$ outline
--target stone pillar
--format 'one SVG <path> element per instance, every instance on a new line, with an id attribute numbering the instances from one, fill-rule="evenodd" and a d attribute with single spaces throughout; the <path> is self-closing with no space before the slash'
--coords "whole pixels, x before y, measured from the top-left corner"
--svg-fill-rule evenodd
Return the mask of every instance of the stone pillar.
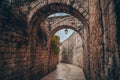
<path id="1" fill-rule="evenodd" d="M 90 24 L 89 27 L 90 25 L 90 62 L 91 76 L 92 80 L 103 80 L 101 77 L 102 70 L 101 67 L 102 63 L 101 65 L 102 60 L 101 56 L 103 52 L 102 51 L 102 45 L 103 41 L 102 38 L 103 40 L 102 30 L 101 21 L 102 23 L 101 16 L 100 4 L 99 0 L 88 0 L 90 1 L 89 4 L 90 22 L 89 20 Z"/>

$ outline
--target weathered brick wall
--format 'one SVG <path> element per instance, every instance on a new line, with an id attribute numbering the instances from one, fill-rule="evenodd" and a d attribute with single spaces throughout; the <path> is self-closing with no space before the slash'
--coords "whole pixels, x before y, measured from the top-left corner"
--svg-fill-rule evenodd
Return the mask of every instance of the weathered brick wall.
<path id="1" fill-rule="evenodd" d="M 31 53 L 31 57 L 32 55 L 31 60 L 33 64 L 33 70 L 32 68 L 33 72 L 31 76 L 32 77 L 34 77 L 31 79 L 36 80 L 40 80 L 41 77 L 45 76 L 48 72 L 48 51 L 47 51 L 43 49 L 42 48 L 40 44 L 38 44 L 35 49 L 35 53 Z"/>
<path id="2" fill-rule="evenodd" d="M 58 60 L 58 54 L 55 54 L 51 52 L 50 54 L 49 52 L 49 61 L 48 66 L 49 64 L 48 71 L 49 73 L 53 71 L 57 68 Z"/>
<path id="3" fill-rule="evenodd" d="M 10 14 L 12 13 L 7 9 L 6 8 L 5 6 L 3 11 L 3 8 L 0 8 L 1 11 L 0 16 L 0 79 L 6 80 L 10 79 L 14 79 L 13 80 L 18 78 L 22 79 L 24 77 L 20 77 L 24 75 L 23 70 L 28 66 L 24 67 L 26 65 L 27 58 L 24 56 L 26 55 L 30 56 L 29 51 L 27 54 L 27 46 L 28 46 L 30 45 L 27 45 L 28 39 L 28 38 L 25 32 L 24 33 L 24 29 L 22 32 L 22 29 L 24 26 L 23 27 L 18 24 L 20 24 L 17 19 L 17 18 Z M 12 23 L 10 22 L 15 21 L 15 20 L 17 21 Z M 29 63 L 29 62 L 27 63 L 28 65 Z"/>
<path id="4" fill-rule="evenodd" d="M 29 58 L 24 57 L 27 55 L 27 57 L 31 57 L 29 52 L 27 52 L 27 46 L 21 41 L 23 40 L 28 38 L 28 37 L 24 35 L 22 31 L 18 28 L 12 27 L 16 25 L 10 25 L 10 24 L 8 25 L 7 23 L 4 25 L 0 23 L 1 24 L 0 29 L 1 27 L 0 31 L 1 29 L 0 35 L 1 39 L 0 40 L 0 56 L 1 60 L 0 58 L 1 66 L 0 66 L 1 68 L 0 69 L 2 70 L 0 75 L 2 79 L 3 78 L 4 80 L 11 79 L 15 79 L 20 78 L 20 79 L 24 78 L 20 76 L 26 75 L 22 72 L 26 69 L 27 66 L 28 68 L 27 63 L 29 66 L 29 62 L 27 62 L 27 60 L 29 61 Z"/>
<path id="5" fill-rule="evenodd" d="M 35 39 L 30 35 L 32 34 L 28 34 L 26 28 L 23 23 L 19 21 L 20 20 L 16 18 L 14 14 L 13 16 L 11 12 L 9 9 L 4 8 L 4 9 L 0 7 L 0 80 L 40 80 L 40 78 L 48 73 L 48 53 L 45 48 L 44 50 L 43 44 L 36 43 L 39 41 Z M 33 41 L 35 42 L 32 42 Z"/>

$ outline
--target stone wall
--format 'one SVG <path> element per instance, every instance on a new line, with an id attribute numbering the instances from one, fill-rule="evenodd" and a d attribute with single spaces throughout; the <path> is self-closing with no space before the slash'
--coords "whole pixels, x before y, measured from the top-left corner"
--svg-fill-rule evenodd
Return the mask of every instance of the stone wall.
<path id="1" fill-rule="evenodd" d="M 48 52 L 46 48 L 42 46 L 45 46 L 45 44 L 42 44 L 39 39 L 40 38 L 34 38 L 36 37 L 32 36 L 33 34 L 27 32 L 27 26 L 19 20 L 19 18 L 12 14 L 13 11 L 8 7 L 0 7 L 0 80 L 41 80 L 39 79 L 48 73 Z M 51 64 L 52 66 L 56 66 L 57 65 Z M 0 6 L 4 6 L 5 5 L 0 5 Z M 44 37 L 41 39 L 45 39 Z"/>
<path id="2" fill-rule="evenodd" d="M 69 38 L 61 43 L 60 50 L 60 62 L 63 62 L 72 64 L 76 65 L 80 67 L 83 67 L 83 53 L 82 40 L 80 36 L 77 32 L 74 32 Z"/>
<path id="3" fill-rule="evenodd" d="M 119 17 L 116 17 L 115 10 L 115 6 L 113 0 L 108 0 L 106 1 L 101 1 L 102 11 L 103 20 L 104 32 L 104 46 L 105 44 L 104 49 L 104 60 L 105 58 L 104 62 L 105 62 L 104 66 L 105 74 L 105 78 L 112 79 L 114 80 L 119 79 L 119 73 L 118 75 L 119 71 L 119 58 L 117 50 L 118 50 L 117 47 L 117 40 L 116 42 L 117 37 L 116 39 L 117 32 L 116 27 L 117 29 L 116 25 L 117 27 L 116 23 L 116 19 Z"/>
<path id="4" fill-rule="evenodd" d="M 116 35 L 116 22 L 115 7 L 113 1 L 114 0 L 99 1 L 101 0 L 90 0 L 90 16 L 91 14 L 90 21 L 90 61 L 91 75 L 91 79 L 94 80 L 119 80 L 119 61 L 117 48 Z"/>
<path id="5" fill-rule="evenodd" d="M 58 55 L 54 54 L 55 53 L 50 53 L 49 57 L 49 61 L 48 65 L 49 65 L 48 69 L 48 73 L 52 72 L 53 71 L 57 68 L 58 60 Z"/>
<path id="6" fill-rule="evenodd" d="M 120 64 L 120 26 L 119 28 L 120 24 L 120 14 L 119 16 L 120 12 L 120 1 L 114 0 L 114 9 L 116 14 L 115 18 L 116 16 L 116 28 L 117 36 L 116 34 L 117 40 L 117 45 L 118 49 L 119 61 L 119 66 Z"/>

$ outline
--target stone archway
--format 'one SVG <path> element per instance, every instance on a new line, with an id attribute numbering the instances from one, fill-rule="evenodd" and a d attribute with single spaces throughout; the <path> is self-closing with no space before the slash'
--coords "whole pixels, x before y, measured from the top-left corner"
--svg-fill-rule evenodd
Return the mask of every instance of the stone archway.
<path id="1" fill-rule="evenodd" d="M 50 2 L 45 5 L 46 4 L 44 4 L 40 6 L 40 4 L 37 8 L 36 6 L 37 9 L 33 9 L 35 10 L 31 11 L 31 15 L 29 12 L 28 19 L 28 33 L 33 33 L 34 29 L 38 29 L 36 28 L 39 27 L 41 22 L 50 15 L 54 13 L 61 12 L 67 13 L 70 14 L 75 17 L 79 20 L 80 20 L 83 25 L 84 26 L 86 30 L 85 33 L 86 37 L 85 41 L 86 43 L 85 42 L 86 46 L 86 50 L 88 50 L 87 47 L 88 49 L 88 45 L 87 45 L 89 41 L 88 38 L 89 40 L 89 32 L 88 28 L 89 29 L 87 20 L 88 20 L 89 17 L 86 18 L 84 15 L 85 12 L 86 16 L 89 16 L 86 10 L 78 4 L 79 2 L 80 1 L 75 1 L 73 5 L 72 5 L 68 2 L 69 3 L 65 3 L 61 1 L 60 2 L 58 1 L 59 2 L 53 1 L 54 2 L 49 1 L 51 2 L 47 1 Z M 44 29 L 45 31 L 44 27 L 41 27 L 43 31 Z M 75 5 L 77 6 L 79 7 L 75 7 Z M 35 36 L 34 33 L 33 36 Z"/>
<path id="2" fill-rule="evenodd" d="M 48 4 L 39 8 L 38 11 L 32 12 L 34 13 L 33 16 L 29 16 L 31 17 L 31 20 L 28 19 L 28 33 L 32 33 L 34 37 L 35 36 L 36 36 L 34 32 L 35 32 L 37 31 L 33 29 L 37 29 L 40 25 L 41 22 L 51 14 L 58 12 L 63 12 L 68 13 L 72 15 L 82 22 L 84 26 L 86 29 L 87 38 L 86 38 L 88 42 L 89 31 L 87 30 L 89 29 L 88 26 L 88 22 L 87 21 L 80 11 L 81 11 L 81 8 L 79 11 L 79 9 L 77 10 L 73 7 L 69 5 L 58 3 L 50 3 L 52 4 Z M 42 28 L 41 26 L 42 30 L 44 30 L 43 26 Z M 83 10 L 82 11 L 86 12 L 84 11 L 86 10 Z"/>
<path id="3" fill-rule="evenodd" d="M 61 12 L 67 13 L 72 15 L 77 18 L 83 23 L 86 28 L 88 27 L 88 23 L 87 20 L 89 20 L 85 18 L 85 15 L 84 17 L 82 13 L 85 12 L 86 12 L 87 17 L 88 16 L 87 12 L 82 8 L 83 9 L 80 8 L 80 12 L 78 8 L 78 10 L 73 7 L 72 6 L 60 3 L 51 3 L 46 5 L 45 5 L 41 7 L 36 11 L 36 10 L 33 12 L 34 14 L 30 16 L 28 15 L 29 16 L 28 19 L 28 26 L 29 24 L 28 31 L 30 31 L 31 32 L 34 27 L 39 25 L 42 21 L 50 15 L 54 13 Z M 81 9 L 82 11 L 84 12 L 81 12 Z"/>
<path id="4" fill-rule="evenodd" d="M 48 27 L 52 28 L 49 30 L 50 29 L 47 30 L 49 33 L 47 45 L 48 47 L 48 52 L 49 50 L 50 41 L 51 41 L 49 37 L 50 37 L 51 34 L 52 36 L 54 31 L 53 30 L 58 27 L 61 27 L 61 29 L 65 26 L 72 28 L 75 30 L 76 28 L 76 31 L 79 31 L 83 29 L 83 31 L 79 32 L 84 35 L 81 35 L 82 37 L 83 40 L 84 38 L 83 42 L 84 52 L 85 54 L 83 55 L 87 58 L 84 58 L 84 67 L 85 65 L 84 70 L 88 72 L 90 71 L 88 71 L 89 67 L 88 69 L 89 65 L 88 67 L 89 63 L 88 60 L 89 62 L 88 54 L 89 50 L 88 52 L 88 46 L 90 46 L 86 44 L 88 44 L 88 38 L 89 34 L 87 30 L 84 26 L 78 19 L 73 16 L 66 16 L 68 17 L 60 18 L 54 20 L 54 18 L 50 20 L 52 21 L 50 22 L 53 24 L 50 24 L 50 27 L 48 22 L 47 23 L 48 26 L 45 26 L 44 29 L 45 31 L 45 28 L 50 28 Z M 50 21 L 49 18 L 48 21 L 49 21 Z M 89 73 L 86 74 L 89 75 Z M 48 20 L 46 20 L 44 20 L 46 21 Z"/>
<path id="5" fill-rule="evenodd" d="M 36 31 L 39 26 L 43 31 L 46 30 L 45 28 L 40 26 L 41 22 L 44 20 L 50 15 L 54 13 L 57 13 L 62 12 L 70 14 L 78 19 L 83 25 L 85 29 L 84 32 L 84 37 L 85 35 L 84 39 L 84 43 L 85 41 L 84 46 L 84 53 L 87 53 L 83 56 L 85 56 L 88 58 L 83 58 L 85 59 L 84 62 L 85 64 L 84 65 L 88 67 L 85 67 L 84 71 L 87 71 L 87 75 L 89 75 L 89 70 L 88 72 L 89 68 L 88 69 L 89 61 L 88 63 L 89 59 L 88 56 L 89 57 L 88 53 L 89 55 L 89 44 L 88 46 L 89 42 L 89 28 L 88 21 L 86 20 L 89 20 L 85 18 L 85 17 L 84 15 L 83 17 L 84 11 L 86 15 L 88 15 L 84 9 L 82 8 L 81 10 L 80 5 L 78 9 L 74 8 L 73 6 L 61 3 L 53 3 L 55 2 L 48 4 L 38 8 L 36 12 L 36 9 L 33 13 L 33 15 L 29 16 L 30 20 L 28 18 L 28 33 L 32 33 L 33 35 L 34 36 L 35 36 L 34 29 L 35 29 Z"/>
<path id="6" fill-rule="evenodd" d="M 49 50 L 49 48 L 51 43 L 50 42 L 53 35 L 58 31 L 65 28 L 74 29 L 72 30 L 76 31 L 81 37 L 83 41 L 83 36 L 84 36 L 83 32 L 78 30 L 72 26 L 66 25 L 60 25 L 62 26 L 57 26 L 57 28 L 53 29 L 49 36 L 47 44 Z"/>
<path id="7" fill-rule="evenodd" d="M 54 56 L 52 53 L 52 51 L 51 51 L 51 40 L 54 35 L 58 31 L 65 28 L 68 28 L 74 30 L 79 35 L 79 37 L 83 36 L 83 32 L 82 31 L 80 31 L 73 27 L 68 25 L 62 25 L 62 26 L 59 26 L 56 28 L 52 30 L 52 32 L 50 34 L 48 39 L 47 46 L 48 46 L 48 52 L 49 52 L 49 61 L 48 61 L 48 65 L 49 65 L 49 71 L 54 67 L 49 64 L 52 64 L 51 61 L 54 61 L 52 59 L 54 59 L 53 55 Z M 74 56 L 73 57 L 75 57 L 75 55 L 73 54 Z M 72 57 L 71 59 L 73 59 Z M 58 57 L 57 58 L 58 59 Z M 82 44 L 82 43 L 81 43 Z M 73 45 L 74 46 L 74 45 Z M 82 49 L 83 49 L 83 48 Z M 83 53 L 82 53 L 83 54 Z M 82 56 L 83 57 L 83 56 Z M 79 57 L 80 58 L 80 57 Z M 83 58 L 82 58 L 83 59 Z M 75 59 L 74 60 L 75 60 Z"/>
<path id="8" fill-rule="evenodd" d="M 83 41 L 84 39 L 84 30 L 85 32 L 84 28 L 85 29 L 82 23 L 76 18 L 72 16 L 67 16 L 60 18 L 61 17 L 53 18 L 48 18 L 46 21 L 52 24 L 47 25 L 49 26 L 47 27 L 51 29 L 48 29 L 48 33 L 49 31 L 48 36 L 48 41 L 47 43 L 48 49 L 50 44 L 51 38 L 55 33 L 56 32 L 61 29 L 66 28 L 70 28 L 74 30 L 79 33 L 82 38 Z"/>
<path id="9" fill-rule="evenodd" d="M 70 15 L 69 16 L 59 17 L 48 18 L 47 20 L 48 20 L 50 24 L 49 28 L 50 28 L 49 32 L 53 32 L 51 31 L 55 28 L 57 28 L 57 26 L 65 25 L 69 25 L 75 28 L 77 29 L 75 30 L 78 30 L 85 29 L 84 25 L 80 22 L 82 21 L 80 21 L 76 18 Z"/>
<path id="10" fill-rule="evenodd" d="M 87 21 L 89 17 L 88 12 L 88 0 L 80 0 L 82 1 L 76 0 L 59 0 L 61 1 L 57 0 L 37 0 L 28 5 L 25 5 L 26 9 L 22 10 L 24 12 L 28 12 L 28 22 L 31 20 L 34 15 L 34 13 L 37 13 L 40 9 L 41 8 L 44 6 L 56 3 L 63 4 L 70 6 L 71 6 L 75 9 L 78 10 L 82 15 L 83 13 L 83 15 L 86 19 Z M 62 5 L 62 7 L 66 8 L 65 7 L 65 6 Z"/>

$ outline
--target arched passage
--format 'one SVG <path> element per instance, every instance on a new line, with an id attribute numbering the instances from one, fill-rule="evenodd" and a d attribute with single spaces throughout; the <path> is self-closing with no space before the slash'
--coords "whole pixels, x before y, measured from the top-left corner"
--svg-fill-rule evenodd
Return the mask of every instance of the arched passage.
<path id="1" fill-rule="evenodd" d="M 28 24 L 28 31 L 33 33 L 34 29 L 37 29 L 37 27 L 40 27 L 40 23 L 46 18 L 50 15 L 54 13 L 62 12 L 70 14 L 75 17 L 79 20 L 80 20 L 83 25 L 85 28 L 86 29 L 85 34 L 86 36 L 85 41 L 87 46 L 86 47 L 86 51 L 89 52 L 87 51 L 88 49 L 87 50 L 88 46 L 87 44 L 88 44 L 89 32 L 88 28 L 89 29 L 87 21 L 83 15 L 82 16 L 82 12 L 79 12 L 82 10 L 76 9 L 70 5 L 65 4 L 61 3 L 51 3 L 44 6 L 38 8 L 40 9 L 37 9 L 37 11 L 35 11 L 31 18 L 32 19 L 27 21 L 29 21 Z M 44 29 L 42 26 L 41 28 L 44 30 Z M 34 37 L 34 34 L 33 35 Z"/>
<path id="2" fill-rule="evenodd" d="M 84 25 L 87 29 L 88 25 L 88 24 L 85 18 L 81 13 L 81 12 L 78 11 L 80 10 L 77 10 L 71 6 L 65 4 L 57 3 L 51 3 L 53 4 L 49 4 L 39 8 L 38 11 L 36 11 L 33 15 L 31 19 L 28 23 L 29 27 L 28 26 L 28 31 L 30 31 L 30 33 L 33 29 L 35 27 L 39 26 L 40 23 L 46 18 L 50 15 L 54 13 L 62 12 L 70 14 L 75 17 L 79 19 Z"/>
<path id="3" fill-rule="evenodd" d="M 73 27 L 68 25 L 64 25 L 60 26 L 56 27 L 58 28 L 53 29 L 49 36 L 47 46 L 48 44 L 49 58 L 49 62 L 48 60 L 49 67 L 49 71 L 51 71 L 51 69 L 55 66 L 50 65 L 54 63 L 50 62 L 54 60 L 52 60 L 54 55 L 51 50 L 51 40 L 53 36 L 54 36 L 56 32 L 60 30 L 66 28 L 64 29 L 68 28 L 66 29 L 71 29 L 75 31 L 78 35 L 78 38 L 79 36 L 81 40 L 80 41 L 82 41 L 82 42 L 79 43 L 81 46 L 82 51 L 83 49 L 83 45 L 82 47 L 83 43 L 82 44 L 83 41 L 82 40 L 83 38 L 83 34 L 82 30 L 80 31 Z M 71 56 L 71 60 L 73 60 L 73 63 L 71 64 L 80 65 L 82 68 L 83 63 L 82 65 L 83 61 L 82 63 L 83 60 L 81 59 L 85 58 L 83 56 L 83 52 L 80 52 L 80 49 L 77 55 L 77 53 L 72 53 L 74 54 L 70 53 L 73 54 Z M 73 43 L 71 44 L 74 44 L 70 47 L 68 48 L 72 48 L 72 46 L 75 47 L 77 46 Z M 77 61 L 79 62 L 81 63 L 77 63 Z M 76 35 L 71 35 L 74 36 Z M 75 48 L 74 50 L 76 51 Z M 65 55 L 64 57 L 66 57 Z M 76 39 L 76 38 L 75 37 L 75 39 Z M 75 42 L 75 41 L 74 40 L 74 42 Z M 79 47 L 80 47 L 80 46 L 79 45 Z M 81 55 L 81 56 L 80 57 L 80 55 Z M 69 58 L 70 58 L 70 57 L 69 56 Z M 58 59 L 58 58 L 57 57 L 57 59 Z M 63 60 L 64 60 L 64 59 L 63 58 Z M 82 39 L 81 39 L 81 38 L 82 38 Z"/>
<path id="4" fill-rule="evenodd" d="M 60 12 L 65 12 L 77 18 L 82 21 L 84 28 L 85 26 L 86 31 L 84 31 L 84 52 L 84 56 L 88 56 L 89 57 L 84 59 L 84 65 L 90 67 L 85 67 L 84 71 L 89 79 L 98 80 L 107 80 L 105 79 L 112 80 L 119 80 L 120 60 L 119 61 L 120 55 L 120 34 L 119 30 L 120 30 L 119 26 L 120 18 L 119 14 L 120 14 L 119 6 L 120 2 L 119 0 L 18 0 L 1 0 L 0 3 L 0 57 L 0 79 L 5 80 L 38 80 L 43 76 L 47 74 L 47 70 L 48 68 L 46 62 L 47 64 L 48 55 L 47 51 L 45 51 L 44 47 L 46 47 L 45 41 L 47 41 L 47 34 L 44 30 L 46 29 L 42 26 L 40 26 L 41 21 L 43 21 L 49 15 L 53 13 Z M 87 18 L 90 14 L 90 20 Z M 86 2 L 87 6 L 83 3 Z M 89 13 L 88 15 L 88 10 L 86 9 L 89 9 Z M 88 74 L 90 70 L 91 74 Z M 39 43 L 39 40 L 41 44 L 36 44 Z M 42 43 L 45 45 L 41 46 Z M 87 21 L 89 20 L 89 24 Z M 41 33 L 43 34 L 38 34 Z"/>
<path id="5" fill-rule="evenodd" d="M 88 57 L 83 59 L 86 59 L 82 61 L 84 61 L 84 66 L 86 66 L 84 69 L 84 71 L 87 71 L 87 75 L 89 75 L 88 67 L 89 63 L 88 61 L 89 61 L 88 55 L 89 53 L 89 49 L 88 51 L 89 45 L 88 46 L 89 42 L 89 29 L 88 22 L 84 15 L 84 11 L 88 16 L 88 12 L 87 14 L 86 12 L 83 8 L 81 9 L 82 8 L 77 8 L 77 9 L 72 6 L 73 5 L 69 5 L 62 3 L 53 3 L 55 2 L 48 4 L 38 8 L 35 12 L 34 11 L 32 16 L 29 17 L 31 17 L 30 20 L 28 18 L 28 33 L 30 33 L 33 35 L 31 36 L 36 36 L 36 34 L 38 27 L 42 29 L 40 30 L 44 30 L 42 31 L 46 30 L 45 28 L 40 26 L 40 23 L 44 20 L 50 15 L 54 13 L 58 13 L 61 12 L 70 14 L 79 20 L 83 24 L 84 28 L 84 36 L 83 34 L 84 38 L 84 44 L 83 42 L 84 46 L 84 51 L 85 55 L 84 56 Z M 31 43 L 33 43 L 33 41 L 31 38 Z M 33 50 L 33 47 L 32 48 Z M 48 48 L 49 50 L 49 47 Z"/>
<path id="6" fill-rule="evenodd" d="M 76 18 L 74 16 L 68 15 L 70 16 L 58 17 L 48 18 L 48 22 L 50 23 L 49 26 L 50 30 L 49 28 L 49 32 L 52 32 L 53 29 L 58 27 L 59 26 L 64 25 L 68 25 L 74 27 L 75 29 L 81 31 L 79 30 L 85 29 L 85 28 L 81 22 L 82 21 L 80 21 Z"/>
<path id="7" fill-rule="evenodd" d="M 80 31 L 75 28 L 75 27 L 68 25 L 60 25 L 62 26 L 57 26 L 56 28 L 52 30 L 48 38 L 47 44 L 48 48 L 48 50 L 49 50 L 51 42 L 51 39 L 54 34 L 58 31 L 65 28 L 73 29 L 74 31 L 79 32 L 77 33 L 81 36 L 82 40 L 84 40 L 83 36 L 84 38 L 84 34 L 82 30 Z"/>
<path id="8" fill-rule="evenodd" d="M 56 3 L 59 4 L 57 3 L 64 4 L 70 6 L 71 6 L 75 9 L 78 10 L 82 15 L 83 13 L 83 15 L 86 19 L 87 21 L 89 17 L 88 10 L 88 0 L 83 1 L 85 0 L 81 1 L 83 0 L 79 1 L 81 0 L 63 0 L 65 1 L 61 0 L 62 1 L 56 0 L 39 0 L 41 1 L 37 0 L 35 1 L 31 4 L 27 5 L 26 4 L 27 8 L 32 8 L 30 9 L 26 9 L 25 13 L 26 12 L 28 12 L 28 23 L 30 21 L 34 14 L 35 13 L 39 11 L 40 9 L 41 8 L 45 6 L 45 5 L 56 4 Z M 62 5 L 61 7 L 65 7 L 64 8 L 66 7 Z M 57 7 L 53 7 L 54 9 Z"/>
<path id="9" fill-rule="evenodd" d="M 52 4 L 48 4 L 42 7 L 41 7 L 38 9 L 37 10 L 33 15 L 31 19 L 28 23 L 29 26 L 28 29 L 29 32 L 33 32 L 35 28 L 39 27 L 41 26 L 39 26 L 42 21 L 50 15 L 54 13 L 57 13 L 62 12 L 70 14 L 75 17 L 79 20 L 80 20 L 84 27 L 85 27 L 84 36 L 85 36 L 84 41 L 85 42 L 84 45 L 84 51 L 85 55 L 84 56 L 88 57 L 89 51 L 88 49 L 89 47 L 88 43 L 89 45 L 89 28 L 87 20 L 85 18 L 80 11 L 82 10 L 76 9 L 70 5 L 65 4 L 61 3 L 50 3 Z M 84 58 L 85 60 L 84 61 L 84 65 L 87 66 L 84 70 L 87 71 L 87 75 L 89 75 L 88 66 L 89 68 L 88 64 L 89 64 L 88 60 L 89 62 L 89 58 Z M 43 31 L 44 29 L 45 31 L 44 27 L 41 27 Z M 34 34 L 33 35 L 34 37 Z"/>

